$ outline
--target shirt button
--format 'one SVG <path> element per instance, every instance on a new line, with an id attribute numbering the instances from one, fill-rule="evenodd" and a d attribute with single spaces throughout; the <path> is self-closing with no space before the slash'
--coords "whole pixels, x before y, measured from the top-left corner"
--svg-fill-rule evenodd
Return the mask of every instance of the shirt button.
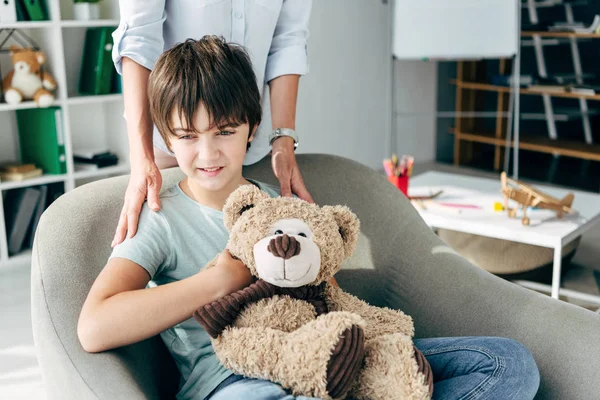
<path id="1" fill-rule="evenodd" d="M 240 12 L 235 12 L 234 15 L 235 18 L 240 19 L 242 18 L 242 13 Z"/>

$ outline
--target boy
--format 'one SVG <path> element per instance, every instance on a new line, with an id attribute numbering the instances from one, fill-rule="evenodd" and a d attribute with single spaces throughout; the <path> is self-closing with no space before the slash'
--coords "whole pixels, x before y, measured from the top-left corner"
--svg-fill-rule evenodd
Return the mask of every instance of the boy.
<path id="1" fill-rule="evenodd" d="M 175 153 L 180 167 L 187 177 L 161 195 L 163 206 L 159 212 L 152 212 L 146 203 L 140 217 L 138 234 L 115 247 L 107 264 L 92 287 L 81 312 L 78 327 L 78 335 L 84 349 L 90 352 L 98 352 L 132 343 L 160 334 L 176 362 L 184 382 L 178 394 L 180 399 L 205 399 L 232 374 L 219 364 L 212 349 L 209 336 L 191 316 L 196 309 L 221 297 L 244 287 L 253 281 L 248 269 L 226 251 L 221 253 L 216 267 L 206 270 L 201 269 L 225 248 L 228 238 L 221 211 L 228 196 L 240 185 L 254 184 L 272 196 L 279 196 L 278 190 L 271 186 L 242 178 L 242 165 L 246 151 L 261 120 L 260 94 L 249 58 L 241 47 L 229 44 L 216 37 L 206 37 L 199 41 L 188 40 L 162 55 L 150 76 L 148 92 L 152 117 L 169 148 Z M 284 392 L 279 386 L 271 384 L 276 392 Z M 231 377 L 224 383 L 230 383 L 240 377 Z"/>
<path id="2" fill-rule="evenodd" d="M 245 154 L 261 118 L 258 88 L 249 58 L 242 48 L 209 35 L 198 41 L 189 40 L 170 49 L 161 56 L 150 76 L 148 92 L 151 116 L 187 178 L 161 194 L 162 209 L 153 213 L 146 203 L 141 214 L 138 233 L 115 247 L 107 264 L 92 287 L 81 312 L 78 328 L 78 335 L 84 349 L 90 352 L 98 352 L 129 344 L 160 334 L 183 376 L 178 399 L 293 399 L 278 384 L 236 376 L 220 365 L 215 356 L 208 335 L 192 317 L 194 311 L 204 305 L 250 284 L 251 277 L 246 267 L 225 251 L 219 255 L 217 266 L 206 270 L 202 268 L 225 248 L 228 238 L 221 210 L 228 196 L 240 185 L 254 184 L 272 196 L 278 196 L 276 188 L 242 178 L 242 165 Z M 500 390 L 500 398 L 511 398 L 510 391 L 516 386 L 522 399 L 532 398 L 537 387 L 535 363 L 522 346 L 508 340 L 464 338 L 460 343 L 451 339 L 422 339 L 422 347 L 434 355 L 430 360 L 435 378 L 445 379 L 447 389 L 440 385 L 439 393 L 456 399 L 467 393 L 489 396 L 491 390 Z M 456 357 L 460 345 L 470 350 L 475 346 L 494 349 L 489 353 L 507 357 L 501 359 L 485 357 L 480 359 L 470 351 Z M 504 375 L 497 375 L 499 361 Z M 435 365 L 435 357 L 441 360 Z"/>

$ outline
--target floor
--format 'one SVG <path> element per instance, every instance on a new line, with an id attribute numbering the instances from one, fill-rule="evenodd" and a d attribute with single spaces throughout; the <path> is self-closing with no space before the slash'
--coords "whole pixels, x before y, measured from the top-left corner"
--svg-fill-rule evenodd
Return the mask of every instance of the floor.
<path id="1" fill-rule="evenodd" d="M 43 386 L 41 372 L 38 366 L 34 349 L 30 315 L 30 269 L 28 264 L 14 264 L 4 268 L 0 268 L 0 321 L 4 321 L 0 326 L 0 399 L 20 400 L 31 399 L 44 399 Z"/>
<path id="2" fill-rule="evenodd" d="M 30 270 L 27 264 L 14 264 L 4 268 L 0 268 L 0 318 L 3 322 L 0 326 L 0 399 L 20 400 L 29 399 L 44 399 L 43 384 L 40 370 L 37 364 L 31 328 L 30 311 Z M 600 225 L 592 231 L 585 235 L 579 248 L 573 260 L 573 267 L 569 269 L 565 282 L 564 287 L 594 294 L 600 295 L 600 272 L 595 279 L 594 270 L 600 271 Z M 452 167 L 433 164 L 415 166 L 415 174 L 428 170 L 456 171 Z M 483 175 L 479 172 L 461 169 L 463 173 L 478 175 Z"/>

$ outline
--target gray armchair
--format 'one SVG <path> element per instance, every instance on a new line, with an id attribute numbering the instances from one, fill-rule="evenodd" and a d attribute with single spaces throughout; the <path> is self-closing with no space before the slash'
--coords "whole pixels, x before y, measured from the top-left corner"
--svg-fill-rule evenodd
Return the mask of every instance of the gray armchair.
<path id="1" fill-rule="evenodd" d="M 541 386 L 537 398 L 572 399 L 589 399 L 597 396 L 600 377 L 600 316 L 585 310 L 527 290 L 498 278 L 474 266 L 448 249 L 424 223 L 408 201 L 380 174 L 355 162 L 339 157 L 320 155 L 298 155 L 298 162 L 310 192 L 318 204 L 346 204 L 361 218 L 362 234 L 356 256 L 339 272 L 337 279 L 343 288 L 375 305 L 399 308 L 414 317 L 417 337 L 481 335 L 510 337 L 524 343 L 533 353 L 541 373 Z M 35 239 L 32 264 L 32 319 L 35 343 L 49 399 L 142 399 L 175 398 L 179 376 L 165 348 L 157 337 L 112 351 L 99 354 L 87 354 L 78 343 L 76 324 L 80 310 L 89 289 L 107 260 L 128 177 L 122 176 L 88 184 L 62 196 L 43 214 Z M 245 176 L 276 184 L 269 162 L 265 160 L 245 170 Z M 163 187 L 167 187 L 184 177 L 176 168 L 163 171 Z"/>

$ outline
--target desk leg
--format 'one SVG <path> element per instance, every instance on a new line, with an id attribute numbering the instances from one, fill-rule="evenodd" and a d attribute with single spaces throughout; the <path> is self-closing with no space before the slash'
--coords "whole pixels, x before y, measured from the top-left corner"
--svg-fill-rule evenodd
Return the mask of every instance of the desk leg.
<path id="1" fill-rule="evenodd" d="M 559 292 L 561 281 L 561 273 L 562 251 L 562 246 L 554 248 L 554 252 L 553 271 L 552 284 L 551 297 L 559 300 Z"/>

